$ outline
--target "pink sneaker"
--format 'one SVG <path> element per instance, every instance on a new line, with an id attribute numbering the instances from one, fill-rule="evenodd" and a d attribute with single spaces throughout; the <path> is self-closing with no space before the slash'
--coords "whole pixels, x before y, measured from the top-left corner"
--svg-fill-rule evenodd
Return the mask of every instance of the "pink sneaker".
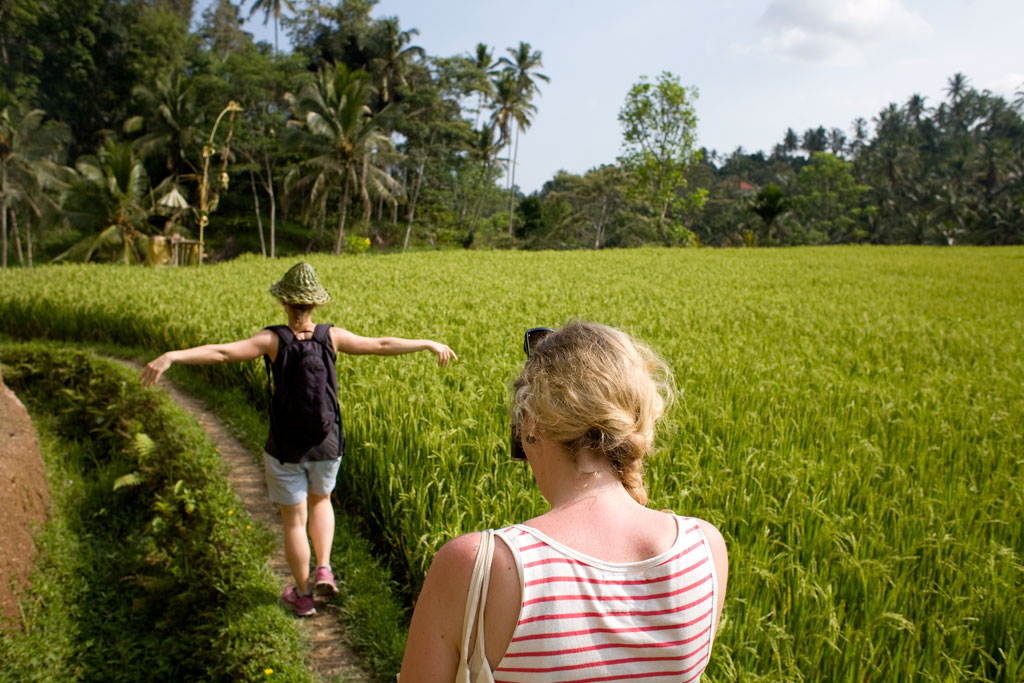
<path id="1" fill-rule="evenodd" d="M 338 589 L 332 571 L 329 567 L 317 567 L 315 573 L 314 588 L 318 594 L 332 596 L 338 594 Z"/>
<path id="2" fill-rule="evenodd" d="M 314 615 L 316 612 L 312 595 L 304 596 L 299 594 L 295 587 L 289 587 L 281 597 L 282 602 L 292 607 L 295 615 L 301 617 Z"/>

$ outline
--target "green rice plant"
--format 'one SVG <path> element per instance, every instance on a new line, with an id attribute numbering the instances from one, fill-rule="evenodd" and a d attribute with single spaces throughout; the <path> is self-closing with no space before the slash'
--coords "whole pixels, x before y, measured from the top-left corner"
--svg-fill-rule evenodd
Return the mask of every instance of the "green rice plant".
<path id="1" fill-rule="evenodd" d="M 726 612 L 707 674 L 710 680 L 862 681 L 1019 680 L 1024 669 L 1024 477 L 1024 249 L 842 247 L 780 250 L 643 250 L 557 253 L 479 252 L 420 253 L 372 258 L 310 257 L 334 298 L 317 316 L 361 334 L 435 338 L 449 343 L 461 357 L 454 366 L 439 370 L 425 353 L 403 358 L 341 357 L 337 368 L 349 448 L 339 476 L 339 493 L 414 594 L 435 550 L 455 534 L 527 518 L 545 509 L 526 468 L 508 460 L 508 386 L 522 363 L 522 330 L 578 317 L 623 327 L 657 350 L 674 370 L 678 393 L 647 475 L 652 506 L 705 517 L 721 528 L 730 547 L 731 571 Z M 99 341 L 163 349 L 238 338 L 284 317 L 266 289 L 290 264 L 248 257 L 196 271 L 83 266 L 0 273 L 0 325 L 9 335 Z M 201 368 L 211 384 L 244 388 L 254 406 L 266 399 L 262 366 Z"/>

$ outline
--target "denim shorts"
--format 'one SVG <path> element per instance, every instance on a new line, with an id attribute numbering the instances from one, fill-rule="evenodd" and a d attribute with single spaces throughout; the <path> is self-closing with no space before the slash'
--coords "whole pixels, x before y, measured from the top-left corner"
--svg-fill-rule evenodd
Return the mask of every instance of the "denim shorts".
<path id="1" fill-rule="evenodd" d="M 295 505 L 305 500 L 309 492 L 316 495 L 329 495 L 335 488 L 341 457 L 325 461 L 310 461 L 299 463 L 282 463 L 276 458 L 264 452 L 264 465 L 267 485 L 271 501 L 280 505 Z"/>

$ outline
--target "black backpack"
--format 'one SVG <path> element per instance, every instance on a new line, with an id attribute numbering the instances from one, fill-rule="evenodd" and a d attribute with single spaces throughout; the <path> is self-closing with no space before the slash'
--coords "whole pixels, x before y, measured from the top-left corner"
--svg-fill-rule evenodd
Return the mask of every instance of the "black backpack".
<path id="1" fill-rule="evenodd" d="M 277 325 L 266 328 L 276 333 L 280 341 L 277 356 L 272 368 L 269 357 L 264 356 L 269 379 L 272 383 L 270 419 L 277 444 L 306 448 L 321 444 L 340 419 L 334 349 L 329 340 L 330 323 L 316 326 L 313 336 L 307 340 L 298 339 L 286 325 Z"/>

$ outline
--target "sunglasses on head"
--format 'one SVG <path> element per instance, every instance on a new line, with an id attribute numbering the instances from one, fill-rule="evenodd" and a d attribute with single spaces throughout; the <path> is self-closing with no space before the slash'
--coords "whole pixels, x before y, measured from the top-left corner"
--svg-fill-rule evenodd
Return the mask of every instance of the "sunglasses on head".
<path id="1" fill-rule="evenodd" d="M 544 337 L 555 331 L 551 328 L 543 327 L 537 327 L 526 330 L 523 347 L 527 358 L 531 357 L 533 351 Z"/>
<path id="2" fill-rule="evenodd" d="M 523 348 L 528 359 L 537 347 L 541 340 L 555 330 L 545 327 L 529 328 L 525 334 Z M 511 448 L 510 457 L 516 461 L 524 461 L 527 459 L 524 451 L 522 447 L 521 438 L 514 424 L 512 428 L 510 444 Z"/>

